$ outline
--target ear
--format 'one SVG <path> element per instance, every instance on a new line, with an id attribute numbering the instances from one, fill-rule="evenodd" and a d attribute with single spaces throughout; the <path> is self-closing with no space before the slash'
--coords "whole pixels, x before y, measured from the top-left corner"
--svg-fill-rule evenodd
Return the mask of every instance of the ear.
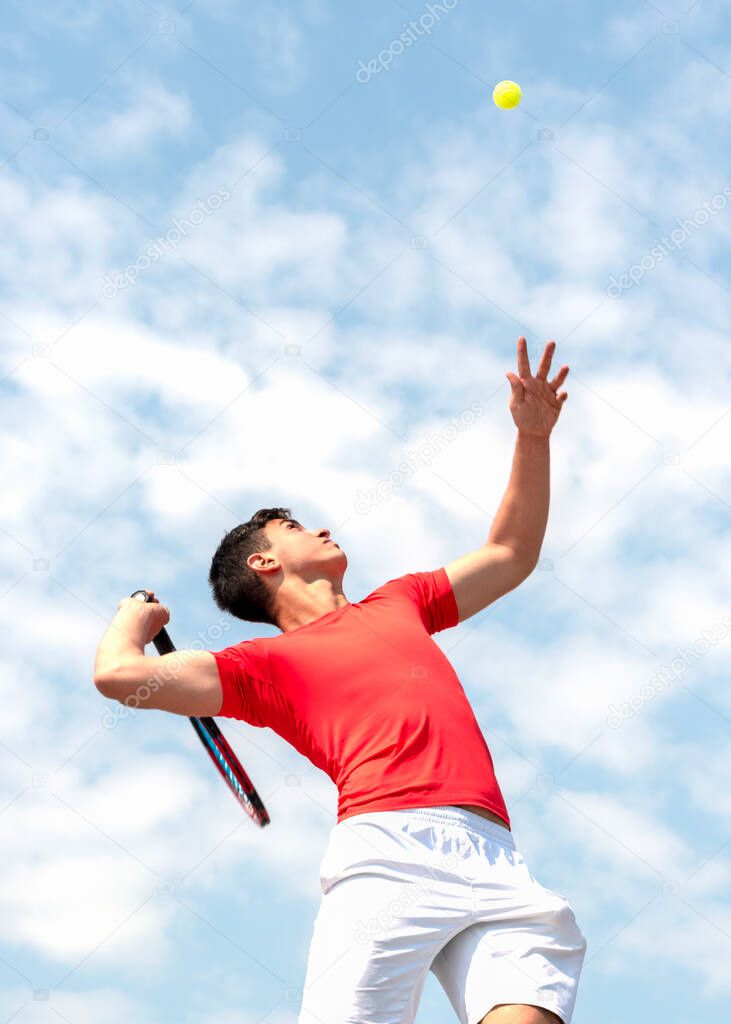
<path id="1" fill-rule="evenodd" d="M 247 566 L 255 571 L 266 573 L 279 570 L 281 566 L 279 561 L 271 551 L 265 551 L 263 552 L 255 552 L 248 556 L 247 561 Z"/>

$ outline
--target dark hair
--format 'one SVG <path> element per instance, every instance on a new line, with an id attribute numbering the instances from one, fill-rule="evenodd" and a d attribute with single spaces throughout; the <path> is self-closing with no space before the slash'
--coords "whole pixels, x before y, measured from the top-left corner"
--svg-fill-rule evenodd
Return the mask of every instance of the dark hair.
<path id="1" fill-rule="evenodd" d="M 262 577 L 247 565 L 247 559 L 250 554 L 269 549 L 272 545 L 264 529 L 265 524 L 275 519 L 291 519 L 291 511 L 285 508 L 259 509 L 249 521 L 237 526 L 224 535 L 212 559 L 208 580 L 213 592 L 214 601 L 219 608 L 242 620 L 277 625 L 272 613 L 272 597 Z"/>

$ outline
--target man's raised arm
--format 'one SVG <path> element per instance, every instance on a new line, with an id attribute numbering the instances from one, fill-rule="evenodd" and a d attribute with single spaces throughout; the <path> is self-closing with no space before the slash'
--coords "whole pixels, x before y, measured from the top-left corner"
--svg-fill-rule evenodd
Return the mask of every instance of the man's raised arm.
<path id="1" fill-rule="evenodd" d="M 161 656 L 145 657 L 144 648 L 169 620 L 169 611 L 156 600 L 146 603 L 126 597 L 119 604 L 115 617 L 103 636 L 97 650 L 94 668 L 94 683 L 102 694 L 128 706 L 164 710 L 180 714 L 199 717 L 217 715 L 222 703 L 222 689 L 214 655 L 208 651 L 182 650 Z"/>
<path id="2" fill-rule="evenodd" d="M 532 572 L 538 560 L 546 528 L 550 494 L 550 461 L 549 438 L 568 393 L 557 393 L 570 368 L 563 366 L 550 383 L 547 378 L 556 344 L 552 340 L 546 346 L 535 377 L 531 375 L 526 339 L 522 336 L 518 341 L 518 375 L 507 373 L 511 388 L 509 407 L 518 430 L 509 482 L 484 545 L 445 566 L 457 603 L 460 622 L 471 616 L 514 588 Z"/>

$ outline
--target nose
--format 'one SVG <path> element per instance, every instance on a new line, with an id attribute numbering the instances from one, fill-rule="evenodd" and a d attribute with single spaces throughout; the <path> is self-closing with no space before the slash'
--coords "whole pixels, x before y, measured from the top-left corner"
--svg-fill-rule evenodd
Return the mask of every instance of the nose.
<path id="1" fill-rule="evenodd" d="M 323 528 L 318 531 L 318 537 L 322 537 L 325 539 L 330 539 L 330 532 L 327 528 Z"/>

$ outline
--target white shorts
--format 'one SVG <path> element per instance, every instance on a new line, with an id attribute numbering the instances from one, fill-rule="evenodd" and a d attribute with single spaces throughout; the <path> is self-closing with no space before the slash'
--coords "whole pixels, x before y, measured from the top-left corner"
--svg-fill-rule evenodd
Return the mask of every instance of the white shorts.
<path id="1" fill-rule="evenodd" d="M 299 1024 L 409 1024 L 414 1020 L 428 970 L 432 971 L 444 989 L 461 1024 L 476 1024 L 497 1004 L 532 1004 L 552 1011 L 569 1024 L 587 943 L 565 897 L 542 886 L 531 874 L 516 846 L 511 831 L 474 813 L 454 807 L 442 806 L 355 814 L 334 825 L 319 871 L 323 898 L 316 917 L 307 966 Z"/>

